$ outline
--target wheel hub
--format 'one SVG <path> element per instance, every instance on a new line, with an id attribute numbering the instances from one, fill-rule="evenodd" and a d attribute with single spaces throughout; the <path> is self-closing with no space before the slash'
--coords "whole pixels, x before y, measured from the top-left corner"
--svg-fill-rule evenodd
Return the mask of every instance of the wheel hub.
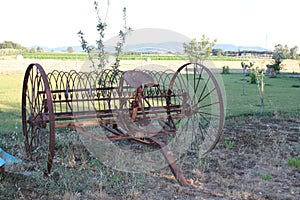
<path id="1" fill-rule="evenodd" d="M 29 126 L 44 128 L 46 128 L 47 121 L 47 117 L 45 113 L 40 113 L 36 115 L 31 114 L 28 118 L 27 122 L 31 125 Z"/>

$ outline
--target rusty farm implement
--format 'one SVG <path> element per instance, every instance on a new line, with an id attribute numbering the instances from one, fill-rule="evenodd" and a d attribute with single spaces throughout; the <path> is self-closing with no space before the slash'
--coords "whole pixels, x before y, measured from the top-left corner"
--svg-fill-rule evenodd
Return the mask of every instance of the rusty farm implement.
<path id="1" fill-rule="evenodd" d="M 38 166 L 43 166 L 48 174 L 51 170 L 55 156 L 56 129 L 66 127 L 74 129 L 85 137 L 95 141 L 108 142 L 120 142 L 124 140 L 150 146 L 159 151 L 179 183 L 184 186 L 189 185 L 176 161 L 181 151 L 199 151 L 206 153 L 212 150 L 218 142 L 222 132 L 224 121 L 224 108 L 222 94 L 216 78 L 208 68 L 201 64 L 195 63 L 188 63 L 180 67 L 174 72 L 169 70 L 165 71 L 132 70 L 124 71 L 109 69 L 105 69 L 99 72 L 77 72 L 72 70 L 68 72 L 54 71 L 46 73 L 40 64 L 35 63 L 29 65 L 25 73 L 23 85 L 22 100 L 22 123 L 25 142 L 25 147 L 28 158 L 36 162 Z M 105 134 L 97 134 L 92 127 L 100 127 Z M 114 156 L 108 156 L 107 160 L 113 160 Z"/>

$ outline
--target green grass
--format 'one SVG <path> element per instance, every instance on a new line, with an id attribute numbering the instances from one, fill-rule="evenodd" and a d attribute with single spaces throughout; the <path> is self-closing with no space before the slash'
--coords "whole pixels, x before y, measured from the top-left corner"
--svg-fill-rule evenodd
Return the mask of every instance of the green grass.
<path id="1" fill-rule="evenodd" d="M 22 192 L 27 191 L 26 196 L 32 196 L 32 199 L 38 199 L 46 196 L 63 195 L 69 193 L 73 194 L 80 193 L 86 194 L 91 192 L 93 199 L 101 199 L 102 193 L 112 195 L 118 195 L 128 194 L 133 190 L 140 190 L 145 183 L 145 174 L 132 174 L 124 172 L 120 172 L 108 168 L 99 161 L 91 156 L 82 147 L 81 141 L 78 137 L 78 133 L 63 129 L 64 130 L 58 130 L 56 148 L 58 149 L 57 158 L 63 164 L 55 165 L 48 179 L 38 173 L 29 177 L 13 174 L 9 174 L 6 179 L 0 187 L 0 199 L 10 197 L 16 197 L 15 194 L 22 195 Z M 23 74 L 0 74 L 0 147 L 4 149 L 10 153 L 19 157 L 24 148 L 21 121 L 21 101 Z M 290 78 L 283 74 L 275 78 L 266 77 L 265 98 L 265 114 L 271 114 L 285 112 L 289 114 L 300 113 L 300 86 L 300 78 Z M 227 102 L 227 117 L 247 114 L 248 115 L 257 115 L 260 111 L 259 103 L 260 101 L 256 85 L 247 82 L 244 96 L 242 96 L 242 74 L 230 74 L 222 75 L 218 75 L 223 79 Z M 226 149 L 234 148 L 236 144 L 235 140 L 225 140 Z M 291 159 L 288 160 L 290 166 L 299 167 L 299 158 Z M 75 167 L 69 166 L 68 161 L 73 159 L 74 156 L 79 164 Z M 262 179 L 267 181 L 272 179 L 272 175 L 268 173 L 261 176 Z"/>
<path id="2" fill-rule="evenodd" d="M 23 75 L 19 74 L 0 74 L 0 134 L 3 133 L 8 133 L 16 131 L 21 131 L 21 103 L 22 87 Z"/>
<path id="3" fill-rule="evenodd" d="M 300 87 L 300 78 L 293 78 L 283 74 L 282 74 L 275 78 L 266 77 L 265 80 L 264 114 L 274 114 L 282 112 L 295 113 L 299 113 L 300 111 Z M 15 131 L 21 131 L 21 102 L 23 74 L 0 74 L 0 133 L 9 133 Z M 260 110 L 260 100 L 258 90 L 256 84 L 250 84 L 249 81 L 250 77 L 247 77 L 247 81 L 245 89 L 245 96 L 242 95 L 242 82 L 243 74 L 225 74 L 220 76 L 223 80 L 226 94 L 225 98 L 227 102 L 226 111 L 226 116 L 251 115 L 259 114 Z"/>
<path id="4" fill-rule="evenodd" d="M 289 77 L 285 74 L 281 74 L 276 78 L 265 77 L 264 107 L 264 114 L 275 114 L 280 112 L 299 113 L 300 111 L 300 88 L 295 86 L 300 84 L 300 78 L 293 77 Z M 250 77 L 246 77 L 247 81 L 245 88 L 245 95 L 242 95 L 242 88 L 243 80 L 242 82 L 243 74 L 227 74 L 221 76 L 223 80 L 226 93 L 227 100 L 227 104 L 226 111 L 227 116 L 235 116 L 247 114 L 260 114 L 260 99 L 258 89 L 256 84 L 249 84 Z"/>
<path id="5" fill-rule="evenodd" d="M 297 157 L 293 158 L 289 158 L 288 161 L 288 165 L 291 166 L 295 167 L 300 169 L 300 159 Z"/>
<path id="6" fill-rule="evenodd" d="M 87 59 L 88 57 L 86 53 L 67 53 L 61 52 L 63 53 L 51 52 L 42 52 L 40 53 L 22 53 L 23 57 L 26 59 Z"/>
<path id="7" fill-rule="evenodd" d="M 87 59 L 89 54 L 85 53 L 78 53 L 58 52 L 38 52 L 34 53 L 22 53 L 23 57 L 26 59 Z M 120 57 L 121 60 L 143 60 L 147 58 L 149 58 L 152 60 L 188 60 L 187 56 L 178 54 L 142 54 L 135 53 L 131 54 L 122 54 Z M 247 61 L 248 59 L 236 57 L 222 56 L 212 56 L 208 58 L 208 60 L 219 61 Z"/>
<path id="8" fill-rule="evenodd" d="M 272 175 L 269 173 L 265 173 L 267 174 L 262 175 L 262 179 L 266 181 L 268 181 L 272 179 Z"/>
<path id="9" fill-rule="evenodd" d="M 228 149 L 232 149 L 234 147 L 235 143 L 235 141 L 233 140 L 226 140 L 224 141 L 225 145 L 225 148 Z"/>

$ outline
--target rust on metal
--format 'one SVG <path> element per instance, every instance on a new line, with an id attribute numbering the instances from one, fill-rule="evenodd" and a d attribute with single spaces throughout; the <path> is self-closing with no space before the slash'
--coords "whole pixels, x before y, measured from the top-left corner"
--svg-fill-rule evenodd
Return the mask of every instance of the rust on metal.
<path id="1" fill-rule="evenodd" d="M 162 72 L 135 70 L 123 71 L 112 69 L 106 69 L 99 72 L 78 72 L 74 71 L 64 72 L 55 70 L 47 74 L 40 64 L 34 63 L 28 66 L 24 76 L 22 96 L 22 124 L 27 156 L 31 159 L 37 161 L 39 166 L 44 166 L 45 172 L 50 174 L 55 154 L 55 128 L 69 127 L 84 135 L 99 141 L 124 140 L 134 141 L 139 143 L 156 147 L 160 149 L 172 172 L 180 185 L 185 186 L 189 185 L 181 169 L 176 163 L 176 156 L 170 151 L 166 135 L 175 135 L 180 133 L 193 134 L 195 138 L 201 138 L 196 145 L 191 145 L 191 150 L 199 150 L 199 146 L 203 146 L 205 152 L 211 151 L 216 145 L 221 135 L 224 122 L 224 108 L 221 90 L 216 79 L 210 70 L 201 64 L 193 63 L 188 63 L 180 67 L 173 74 L 168 71 Z M 112 135 L 106 136 L 99 136 L 86 127 L 101 126 Z M 160 129 L 153 125 L 153 121 L 160 125 Z"/>
<path id="2" fill-rule="evenodd" d="M 147 73 L 144 72 L 139 70 L 130 70 L 125 72 L 124 72 L 123 76 L 125 81 L 128 82 L 126 83 L 132 87 L 137 88 L 144 86 L 150 87 L 155 85 L 156 84 L 154 78 Z"/>

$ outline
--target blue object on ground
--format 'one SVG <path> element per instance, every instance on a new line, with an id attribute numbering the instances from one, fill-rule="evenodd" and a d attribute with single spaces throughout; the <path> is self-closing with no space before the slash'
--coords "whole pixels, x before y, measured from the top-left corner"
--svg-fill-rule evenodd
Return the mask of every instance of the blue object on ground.
<path id="1" fill-rule="evenodd" d="M 19 163 L 23 161 L 19 158 L 13 156 L 2 150 L 4 149 L 0 148 L 0 168 L 2 165 L 2 163 L 6 165 L 11 165 L 15 163 Z"/>
<path id="2" fill-rule="evenodd" d="M 0 159 L 0 168 L 4 166 L 5 165 L 5 161 L 1 158 Z"/>

